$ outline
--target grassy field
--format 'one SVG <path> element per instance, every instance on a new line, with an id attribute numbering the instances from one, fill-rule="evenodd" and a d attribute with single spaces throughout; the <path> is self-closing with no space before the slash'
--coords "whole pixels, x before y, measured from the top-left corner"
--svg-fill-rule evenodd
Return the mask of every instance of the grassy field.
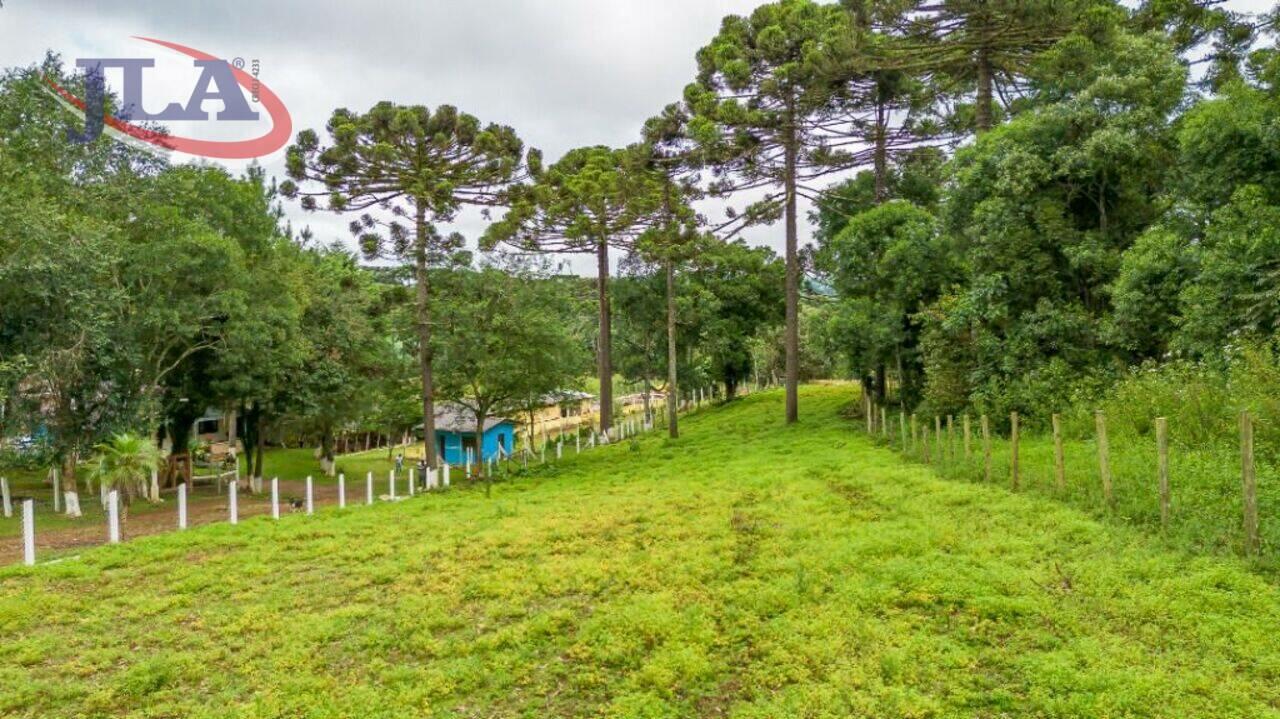
<path id="1" fill-rule="evenodd" d="M 1042 430 L 1024 431 L 1019 442 L 1020 490 L 1074 506 L 1101 520 L 1130 525 L 1164 541 L 1166 546 L 1198 553 L 1245 555 L 1240 448 L 1226 443 L 1189 446 L 1172 441 L 1169 451 L 1170 515 L 1167 527 L 1161 522 L 1155 438 L 1117 431 L 1109 437 L 1109 461 L 1113 483 L 1114 505 L 1109 507 L 1104 497 L 1097 446 L 1090 422 L 1088 427 L 1074 426 L 1064 433 L 1064 487 L 1057 486 L 1052 435 Z M 1254 568 L 1280 580 L 1280 468 L 1270 457 L 1275 447 L 1260 446 L 1256 465 L 1262 553 L 1252 561 Z M 934 470 L 945 477 L 985 483 L 987 479 L 977 418 L 972 419 L 971 456 L 965 457 L 962 438 L 962 418 L 956 418 L 949 446 L 945 428 L 941 448 L 931 436 L 929 460 Z M 1007 436 L 992 436 L 992 483 L 1012 488 L 1011 446 Z M 902 451 L 899 415 L 890 416 L 891 431 L 887 439 L 877 432 L 875 442 Z M 908 441 L 907 458 L 919 462 L 926 461 L 919 442 Z"/>
<path id="2" fill-rule="evenodd" d="M 19 717 L 790 717 L 1260 717 L 1280 715 L 1280 590 L 1239 559 L 1175 552 L 1139 528 L 1103 520 L 1044 496 L 1010 493 L 1000 486 L 948 481 L 873 444 L 839 415 L 854 393 L 847 387 L 807 388 L 799 426 L 783 427 L 781 394 L 769 392 L 690 417 L 677 443 L 654 436 L 602 449 L 497 485 L 489 499 L 475 489 L 274 522 L 261 518 L 102 548 L 57 564 L 0 571 L 0 715 Z"/>

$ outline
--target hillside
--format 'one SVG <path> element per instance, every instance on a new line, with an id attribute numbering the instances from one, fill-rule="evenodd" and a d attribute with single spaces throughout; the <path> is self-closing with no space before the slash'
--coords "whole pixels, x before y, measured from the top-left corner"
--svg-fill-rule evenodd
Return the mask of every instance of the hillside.
<path id="1" fill-rule="evenodd" d="M 802 394 L 802 424 L 782 427 L 782 394 L 769 392 L 690 417 L 678 443 L 651 436 L 635 445 L 617 445 L 495 487 L 491 499 L 470 488 L 394 504 L 213 526 L 96 549 L 57 564 L 0 571 L 0 715 L 19 717 L 245 717 L 858 716 L 1252 717 L 1280 715 L 1280 591 L 1235 559 L 1170 553 L 1131 528 L 1101 523 L 1074 509 L 993 486 L 947 481 L 872 445 L 838 414 L 853 394 L 848 387 L 810 387 Z"/>

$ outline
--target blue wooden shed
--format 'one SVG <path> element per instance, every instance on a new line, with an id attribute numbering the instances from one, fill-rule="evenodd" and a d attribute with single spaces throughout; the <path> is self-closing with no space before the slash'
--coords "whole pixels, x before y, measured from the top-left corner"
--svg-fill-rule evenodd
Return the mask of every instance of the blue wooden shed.
<path id="1" fill-rule="evenodd" d="M 476 422 L 474 412 L 456 403 L 441 403 L 436 406 L 435 421 L 437 452 L 444 461 L 455 466 L 464 465 L 466 461 L 466 450 L 470 449 L 482 462 L 499 456 L 499 447 L 507 456 L 513 452 L 515 437 L 515 424 L 511 419 L 493 416 L 486 418 L 480 440 L 482 452 L 476 452 L 477 442 Z"/>

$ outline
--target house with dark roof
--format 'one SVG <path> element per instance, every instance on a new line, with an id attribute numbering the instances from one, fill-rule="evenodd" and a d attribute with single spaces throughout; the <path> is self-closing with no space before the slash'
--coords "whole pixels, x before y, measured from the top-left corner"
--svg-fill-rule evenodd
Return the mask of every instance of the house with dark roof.
<path id="1" fill-rule="evenodd" d="M 442 401 L 435 406 L 435 421 L 437 452 L 444 462 L 456 466 L 465 465 L 469 453 L 474 461 L 485 461 L 499 456 L 499 448 L 507 456 L 514 451 L 515 423 L 507 418 L 490 416 L 486 418 L 481 429 L 477 431 L 475 413 L 459 404 Z M 417 431 L 423 430 L 420 424 Z"/>

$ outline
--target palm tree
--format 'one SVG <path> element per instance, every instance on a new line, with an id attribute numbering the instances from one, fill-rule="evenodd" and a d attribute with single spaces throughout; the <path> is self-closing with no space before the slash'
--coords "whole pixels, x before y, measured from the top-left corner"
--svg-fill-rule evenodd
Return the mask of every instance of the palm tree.
<path id="1" fill-rule="evenodd" d="M 113 489 L 119 492 L 126 511 L 134 496 L 147 497 L 149 480 L 152 472 L 158 470 L 163 458 L 161 451 L 150 438 L 126 432 L 113 436 L 111 440 L 96 447 L 96 465 L 91 476 L 109 490 Z"/>

